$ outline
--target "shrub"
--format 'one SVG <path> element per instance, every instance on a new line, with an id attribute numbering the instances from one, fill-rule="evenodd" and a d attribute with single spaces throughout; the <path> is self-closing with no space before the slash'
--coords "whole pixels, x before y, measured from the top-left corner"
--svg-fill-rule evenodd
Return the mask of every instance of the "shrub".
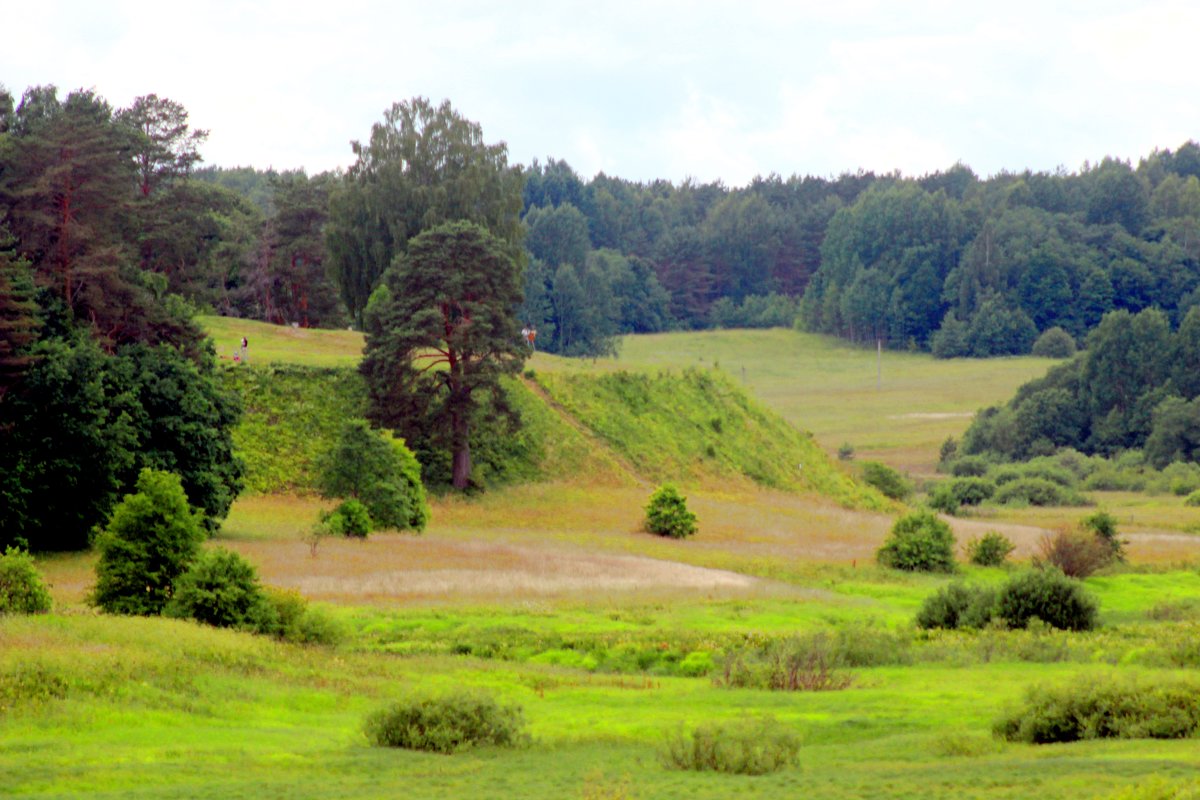
<path id="1" fill-rule="evenodd" d="M 1096 600 L 1077 582 L 1055 569 L 1040 569 L 1028 571 L 1009 580 L 997 593 L 995 615 L 1011 628 L 1025 628 L 1034 617 L 1055 628 L 1074 631 L 1089 630 L 1094 627 L 1098 608 Z"/>
<path id="2" fill-rule="evenodd" d="M 988 475 L 999 486 L 1024 478 L 1041 478 L 1064 487 L 1072 488 L 1077 484 L 1078 480 L 1076 476 L 1066 468 L 1042 462 L 1006 466 L 994 469 Z"/>
<path id="3" fill-rule="evenodd" d="M 1058 529 L 1052 534 L 1044 534 L 1039 543 L 1039 559 L 1055 567 L 1070 578 L 1085 578 L 1111 563 L 1115 557 L 1112 549 L 1106 541 L 1089 530 L 1065 526 Z"/>
<path id="4" fill-rule="evenodd" d="M 769 716 L 760 719 L 725 723 L 708 723 L 697 726 L 689 735 L 680 730 L 668 740 L 661 754 L 664 765 L 677 769 L 718 772 L 747 775 L 760 775 L 779 770 L 796 762 L 800 745 L 799 737 L 789 728 Z"/>
<path id="5" fill-rule="evenodd" d="M 224 548 L 216 548 L 203 553 L 176 582 L 174 594 L 163 610 L 164 615 L 195 620 L 216 627 L 238 627 L 250 624 L 263 613 L 264 598 L 254 567 L 238 554 Z"/>
<path id="6" fill-rule="evenodd" d="M 951 572 L 955 569 L 954 560 L 955 541 L 949 526 L 929 510 L 920 510 L 900 518 L 894 525 L 888 538 L 877 552 L 877 560 L 882 566 L 911 571 Z"/>
<path id="7" fill-rule="evenodd" d="M 263 591 L 263 601 L 260 612 L 252 622 L 253 627 L 256 632 L 296 644 L 335 645 L 344 638 L 344 631 L 336 621 L 317 609 L 310 607 L 306 599 L 297 592 L 266 587 Z"/>
<path id="8" fill-rule="evenodd" d="M 990 498 L 996 493 L 996 484 L 987 479 L 976 477 L 962 477 L 952 479 L 937 485 L 929 498 L 929 505 L 935 509 L 946 513 L 955 514 L 962 505 L 974 506 L 978 505 Z"/>
<path id="9" fill-rule="evenodd" d="M 820 633 L 808 636 L 798 636 L 770 641 L 757 652 L 733 652 L 726 655 L 722 664 L 722 674 L 715 683 L 726 688 L 753 688 L 777 691 L 834 691 L 847 688 L 853 681 L 853 676 L 841 670 L 842 659 L 835 642 L 825 634 Z"/>
<path id="10" fill-rule="evenodd" d="M 986 626 L 992 619 L 995 611 L 996 595 L 995 591 L 986 587 L 971 587 L 958 583 L 952 583 L 926 598 L 915 620 L 918 627 L 925 629 L 941 628 L 946 629 L 971 628 L 980 629 Z"/>
<path id="11" fill-rule="evenodd" d="M 1156 679 L 1151 685 L 1134 679 L 1102 680 L 1089 676 L 1078 680 L 1075 684 L 1054 689 L 1038 687 L 1028 691 L 1023 707 L 1007 714 L 994 724 L 994 733 L 1010 741 L 1040 744 L 1107 738 L 1133 739 L 1138 738 L 1173 739 L 1189 738 L 1200 732 L 1200 685 L 1192 681 Z"/>
<path id="12" fill-rule="evenodd" d="M 1118 538 L 1117 519 L 1112 515 L 1103 510 L 1100 510 L 1084 518 L 1080 522 L 1081 529 L 1091 532 L 1110 549 L 1112 560 L 1123 561 L 1125 557 L 1123 547 L 1123 542 Z"/>
<path id="13" fill-rule="evenodd" d="M 372 520 L 366 507 L 356 499 L 347 499 L 330 512 L 322 512 L 319 522 L 325 526 L 325 532 L 329 535 L 359 538 L 366 538 L 372 527 Z"/>
<path id="14" fill-rule="evenodd" d="M 1075 355 L 1076 345 L 1072 336 L 1061 327 L 1055 326 L 1044 331 L 1034 343 L 1031 351 L 1033 355 L 1046 358 L 1069 358 Z"/>
<path id="15" fill-rule="evenodd" d="M 178 475 L 143 468 L 137 481 L 135 494 L 127 495 L 114 510 L 105 529 L 97 539 L 100 556 L 96 566 L 97 580 L 91 599 L 100 608 L 111 613 L 148 615 L 160 613 L 172 595 L 174 583 L 198 555 L 205 536 L 198 514 L 190 509 Z"/>
<path id="16" fill-rule="evenodd" d="M 996 491 L 994 498 L 996 503 L 1005 505 L 1012 504 L 1025 504 L 1035 506 L 1050 506 L 1081 505 L 1084 501 L 1073 492 L 1057 483 L 1044 478 L 1026 477 L 1005 484 Z"/>
<path id="17" fill-rule="evenodd" d="M 344 424 L 336 445 L 319 460 L 318 488 L 322 496 L 329 498 L 354 498 L 365 506 L 371 519 L 378 528 L 422 531 L 428 520 L 429 512 L 425 488 L 421 481 L 421 467 L 413 453 L 403 442 L 371 428 L 366 420 L 356 419 Z"/>
<path id="18" fill-rule="evenodd" d="M 1196 491 L 1187 496 L 1187 497 L 1184 501 L 1184 506 L 1195 507 L 1200 506 L 1200 491 Z"/>
<path id="19" fill-rule="evenodd" d="M 653 493 L 645 509 L 646 513 L 645 524 L 646 530 L 657 535 L 673 538 L 685 538 L 694 534 L 697 529 L 695 515 L 687 509 L 686 500 L 672 484 L 663 484 Z"/>
<path id="20" fill-rule="evenodd" d="M 982 477 L 987 474 L 990 467 L 989 463 L 982 456 L 969 455 L 956 459 L 950 466 L 951 475 L 955 477 Z"/>
<path id="21" fill-rule="evenodd" d="M 514 746 L 525 741 L 523 713 L 518 706 L 501 706 L 491 697 L 477 693 L 461 691 L 443 696 L 411 698 L 373 712 L 365 722 L 365 734 L 374 745 L 443 753 L 449 754 L 469 747 L 483 745 Z"/>
<path id="22" fill-rule="evenodd" d="M 862 463 L 862 475 L 864 482 L 872 486 L 889 498 L 902 501 L 912 494 L 913 488 L 910 482 L 898 471 L 879 462 L 868 461 Z"/>
<path id="23" fill-rule="evenodd" d="M 854 460 L 855 454 L 855 448 L 849 442 L 845 442 L 839 447 L 837 455 L 839 460 L 846 461 Z"/>
<path id="24" fill-rule="evenodd" d="M 998 566 L 1004 563 L 1011 552 L 1015 549 L 1015 545 L 1008 538 L 996 531 L 988 531 L 980 538 L 970 541 L 967 545 L 967 553 L 969 562 L 979 566 Z"/>
<path id="25" fill-rule="evenodd" d="M 32 556 L 28 553 L 10 546 L 0 557 L 0 615 L 9 614 L 29 614 L 48 612 L 52 606 L 52 600 L 34 564 Z"/>

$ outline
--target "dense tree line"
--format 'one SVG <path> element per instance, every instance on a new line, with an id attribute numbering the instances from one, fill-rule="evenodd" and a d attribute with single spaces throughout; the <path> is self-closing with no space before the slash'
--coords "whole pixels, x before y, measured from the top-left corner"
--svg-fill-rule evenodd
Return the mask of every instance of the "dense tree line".
<path id="1" fill-rule="evenodd" d="M 233 456 L 230 432 L 239 412 L 236 403 L 219 391 L 213 377 L 213 360 L 179 293 L 212 289 L 206 280 L 216 260 L 197 231 L 196 208 L 236 208 L 242 201 L 235 195 L 213 197 L 186 180 L 205 132 L 188 130 L 183 107 L 150 94 L 117 111 L 92 91 L 75 91 L 61 99 L 55 87 L 34 87 L 19 100 L 0 90 L 0 544 L 22 542 L 36 549 L 72 549 L 87 546 L 89 536 L 144 467 L 174 472 L 211 529 L 224 516 L 240 487 L 241 466 Z"/>
<path id="2" fill-rule="evenodd" d="M 982 411 L 964 436 L 963 451 L 968 454 L 990 454 L 1006 460 L 1021 460 L 1052 453 L 1061 448 L 1072 448 L 1088 454 L 1112 455 L 1130 449 L 1142 449 L 1149 463 L 1159 469 L 1175 461 L 1200 461 L 1200 306 L 1192 306 L 1174 331 L 1165 312 L 1152 307 L 1133 314 L 1125 310 L 1110 311 L 1086 337 L 1086 350 L 1069 361 L 1051 369 L 1045 376 L 1025 384 L 1007 404 Z"/>

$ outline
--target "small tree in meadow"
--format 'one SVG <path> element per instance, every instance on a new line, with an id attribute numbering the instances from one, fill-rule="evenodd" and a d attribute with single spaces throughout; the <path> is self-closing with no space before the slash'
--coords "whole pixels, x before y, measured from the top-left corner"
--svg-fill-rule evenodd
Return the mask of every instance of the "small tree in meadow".
<path id="1" fill-rule="evenodd" d="M 877 561 L 884 566 L 902 570 L 914 571 L 953 572 L 955 568 L 954 556 L 955 540 L 950 527 L 930 510 L 923 509 L 901 517 L 894 525 L 888 538 L 877 552 Z"/>
<path id="2" fill-rule="evenodd" d="M 973 564 L 980 566 L 1001 566 L 1015 547 L 1012 541 L 999 532 L 989 531 L 979 538 L 971 540 L 967 545 L 968 560 Z"/>
<path id="3" fill-rule="evenodd" d="M 695 514 L 687 509 L 685 497 L 671 484 L 663 484 L 653 493 L 646 507 L 645 527 L 650 533 L 673 538 L 685 538 L 694 534 L 697 530 Z"/>
<path id="4" fill-rule="evenodd" d="M 147 615 L 160 613 L 173 594 L 175 581 L 197 557 L 205 535 L 199 515 L 190 508 L 179 477 L 169 472 L 142 469 L 136 484 L 136 493 L 125 497 L 114 510 L 105 529 L 96 541 L 101 555 L 96 565 L 97 581 L 91 598 L 95 605 L 110 613 Z"/>
<path id="5" fill-rule="evenodd" d="M 164 609 L 165 616 L 194 619 L 202 623 L 218 627 L 239 627 L 255 621 L 265 610 L 265 599 L 254 567 L 240 555 L 224 548 L 217 548 L 203 553 L 176 582 L 174 594 Z"/>
<path id="6" fill-rule="evenodd" d="M 0 556 L 0 615 L 9 614 L 27 614 L 47 612 L 51 609 L 52 600 L 34 564 L 32 556 L 26 552 L 10 546 Z"/>
<path id="7" fill-rule="evenodd" d="M 420 477 L 420 465 L 413 453 L 402 442 L 371 428 L 365 419 L 350 420 L 343 428 L 337 443 L 319 462 L 318 488 L 323 496 L 329 498 L 351 498 L 363 503 L 375 527 L 422 531 L 428 520 L 429 512 L 425 490 Z"/>

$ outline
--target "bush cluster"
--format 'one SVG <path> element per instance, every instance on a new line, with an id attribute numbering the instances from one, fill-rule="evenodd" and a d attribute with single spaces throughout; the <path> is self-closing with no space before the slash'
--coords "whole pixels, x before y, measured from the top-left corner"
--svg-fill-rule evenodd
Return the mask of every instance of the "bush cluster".
<path id="1" fill-rule="evenodd" d="M 372 527 L 372 519 L 366 507 L 356 499 L 351 498 L 344 501 L 331 511 L 320 513 L 319 523 L 327 535 L 359 538 L 366 538 Z"/>
<path id="2" fill-rule="evenodd" d="M 758 775 L 770 773 L 791 765 L 797 761 L 800 747 L 799 737 L 787 726 L 770 717 L 755 720 L 723 723 L 707 723 L 697 726 L 690 734 L 680 731 L 668 739 L 661 753 L 663 763 L 670 768 L 698 771 L 714 771 L 733 774 Z"/>
<path id="3" fill-rule="evenodd" d="M 686 500 L 672 484 L 663 484 L 653 493 L 645 509 L 646 513 L 645 524 L 646 530 L 657 535 L 673 538 L 685 538 L 694 534 L 697 529 L 695 514 L 687 509 Z"/>
<path id="4" fill-rule="evenodd" d="M 1095 625 L 1098 605 L 1079 583 L 1068 578 L 1056 570 L 1047 569 L 1030 571 L 1013 577 L 997 590 L 981 586 L 968 586 L 958 583 L 948 585 L 926 599 L 916 617 L 916 624 L 923 629 L 941 628 L 948 629 L 966 628 L 981 629 L 996 620 L 1011 628 L 1026 628 L 1035 618 L 1054 628 L 1076 631 L 1092 629 Z"/>
<path id="5" fill-rule="evenodd" d="M 1188 738 L 1200 733 L 1200 684 L 1189 680 L 1157 680 L 1151 685 L 1130 678 L 1101 680 L 1089 677 L 1060 688 L 1034 688 L 1027 693 L 1024 706 L 1005 715 L 994 724 L 994 733 L 1010 741 L 1040 744 L 1107 738 L 1133 739 L 1138 738 L 1173 739 Z"/>
<path id="6" fill-rule="evenodd" d="M 215 548 L 200 555 L 175 583 L 173 596 L 163 609 L 164 616 L 194 619 L 202 623 L 217 627 L 241 627 L 251 625 L 262 616 L 264 599 L 255 568 L 240 555 L 224 548 Z"/>
<path id="7" fill-rule="evenodd" d="M 891 499 L 902 501 L 909 497 L 913 491 L 913 487 L 910 481 L 898 471 L 882 463 L 871 461 L 862 462 L 861 469 L 863 481 Z"/>
<path id="8" fill-rule="evenodd" d="M 29 553 L 10 546 L 0 556 L 0 615 L 9 614 L 29 614 L 48 612 L 52 606 L 51 597 Z"/>
<path id="9" fill-rule="evenodd" d="M 919 510 L 900 518 L 894 525 L 888 538 L 877 552 L 877 561 L 884 566 L 902 570 L 916 571 L 951 572 L 955 569 L 954 557 L 955 541 L 950 527 L 930 510 Z"/>
<path id="10" fill-rule="evenodd" d="M 979 477 L 957 477 L 939 484 L 935 487 L 928 500 L 929 505 L 936 510 L 951 514 L 957 513 L 961 506 L 976 506 L 996 495 L 997 487 L 994 481 Z"/>
<path id="11" fill-rule="evenodd" d="M 967 554 L 969 562 L 978 566 L 1001 566 L 1016 547 L 1012 541 L 999 532 L 989 531 L 979 538 L 971 540 L 967 545 Z"/>
<path id="12" fill-rule="evenodd" d="M 1117 537 L 1115 519 L 1105 512 L 1098 513 L 1084 519 L 1076 526 L 1065 525 L 1059 528 L 1052 534 L 1044 534 L 1039 543 L 1039 560 L 1054 566 L 1069 577 L 1084 578 L 1109 565 L 1124 558 L 1122 543 Z"/>
<path id="13" fill-rule="evenodd" d="M 1055 506 L 1070 506 L 1083 505 L 1086 501 L 1076 492 L 1052 480 L 1041 477 L 1023 477 L 1009 482 L 998 488 L 993 499 L 997 504 L 1006 505 Z"/>
<path id="14" fill-rule="evenodd" d="M 461 691 L 452 694 L 409 698 L 376 711 L 367 718 L 365 728 L 366 737 L 375 745 L 449 754 L 470 747 L 483 745 L 514 746 L 525 742 L 523 713 L 518 706 L 501 706 L 492 697 L 478 693 Z"/>
<path id="15" fill-rule="evenodd" d="M 421 467 L 412 451 L 403 442 L 371 428 L 367 420 L 355 419 L 344 424 L 336 445 L 319 459 L 318 488 L 323 497 L 354 499 L 364 506 L 373 528 L 422 531 L 428 520 L 429 511 L 425 489 L 421 479 Z M 359 521 L 357 515 L 352 521 L 358 531 Z M 360 535 L 343 530 L 344 535 Z"/>

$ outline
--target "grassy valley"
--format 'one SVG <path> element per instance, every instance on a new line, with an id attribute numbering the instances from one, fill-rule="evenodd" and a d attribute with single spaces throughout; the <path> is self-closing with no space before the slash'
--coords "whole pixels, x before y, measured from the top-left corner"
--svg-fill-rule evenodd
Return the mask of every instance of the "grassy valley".
<path id="1" fill-rule="evenodd" d="M 885 354 L 881 390 L 875 387 L 875 354 L 793 331 L 731 331 L 627 338 L 620 358 L 581 362 L 539 354 L 507 389 L 529 423 L 521 441 L 508 446 L 492 492 L 433 498 L 431 523 L 422 535 L 383 533 L 359 540 L 328 539 L 312 552 L 305 536 L 326 502 L 312 495 L 311 462 L 342 418 L 362 414 L 363 394 L 354 367 L 362 341 L 355 336 L 205 319 L 219 343 L 250 339 L 250 364 L 228 362 L 224 377 L 241 391 L 247 411 L 235 442 L 249 466 L 249 484 L 214 543 L 245 554 L 267 584 L 304 594 L 339 633 L 337 645 L 296 645 L 180 621 L 99 617 L 83 604 L 95 557 L 85 554 L 39 559 L 57 601 L 51 616 L 0 617 L 0 763 L 7 793 L 24 797 L 490 797 L 641 798 L 749 796 L 999 798 L 1186 797 L 1200 779 L 1192 740 L 1114 739 L 1051 745 L 1014 744 L 992 736 L 992 724 L 1033 686 L 1185 678 L 1200 665 L 1200 541 L 1180 531 L 1191 513 L 1176 497 L 1109 496 L 1131 537 L 1129 566 L 1084 581 L 1101 606 L 1098 630 L 1074 634 L 1036 626 L 1028 630 L 921 631 L 912 622 L 924 598 L 955 580 L 998 587 L 1013 568 L 962 566 L 957 576 L 897 572 L 876 566 L 872 557 L 901 508 L 854 479 L 854 467 L 828 455 L 842 444 L 914 472 L 931 471 L 942 439 L 962 432 L 976 407 L 1000 401 L 1051 362 L 1034 358 L 936 361 L 923 355 Z M 370 746 L 362 730 L 367 714 L 391 699 L 464 687 L 522 706 L 531 740 L 519 748 L 484 747 L 447 756 Z M 801 738 L 797 764 L 756 777 L 668 769 L 659 756 L 670 737 L 700 724 L 772 716 Z M 821 692 L 729 686 L 731 665 L 797 643 L 823 657 L 842 682 Z M 1026 560 L 1045 526 L 1078 518 L 1080 509 L 1024 509 L 956 521 L 959 545 L 988 529 L 1003 528 Z M 642 507 L 655 483 L 679 481 L 700 524 L 694 539 L 670 541 L 641 532 Z"/>

